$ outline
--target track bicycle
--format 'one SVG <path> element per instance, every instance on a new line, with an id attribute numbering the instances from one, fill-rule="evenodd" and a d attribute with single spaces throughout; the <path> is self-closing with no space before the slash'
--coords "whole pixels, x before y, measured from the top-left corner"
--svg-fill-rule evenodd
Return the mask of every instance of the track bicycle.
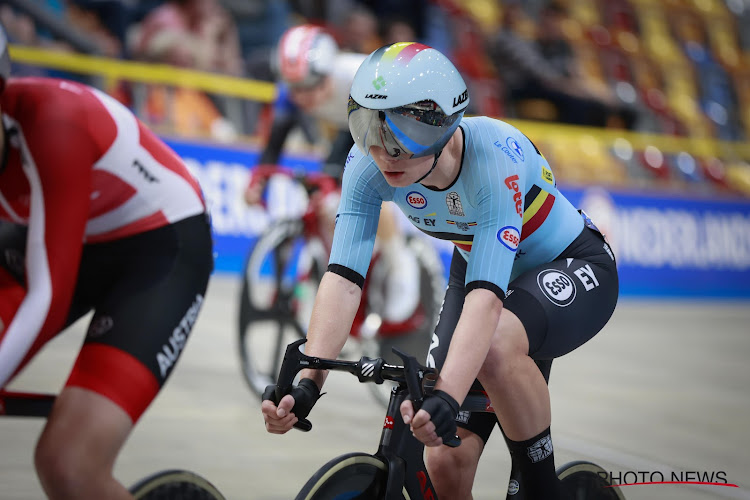
<path id="1" fill-rule="evenodd" d="M 320 206 L 311 201 L 302 216 L 287 218 L 273 222 L 261 235 L 249 253 L 243 270 L 238 319 L 238 345 L 243 375 L 252 392 L 260 398 L 267 385 L 274 384 L 287 343 L 305 337 L 319 283 L 327 269 L 330 250 L 321 231 Z M 405 252 L 413 253 L 419 269 L 419 303 L 414 314 L 401 324 L 382 321 L 381 313 L 384 301 L 385 271 L 378 251 L 374 253 L 362 295 L 362 299 L 350 332 L 350 341 L 345 348 L 370 356 L 380 356 L 395 362 L 391 346 L 410 352 L 422 352 L 428 349 L 433 327 L 436 323 L 445 286 L 443 266 L 437 251 L 421 237 L 407 235 Z M 296 175 L 273 167 L 265 175 L 284 175 L 301 184 L 311 200 L 317 190 L 330 189 L 330 178 L 321 174 Z M 388 403 L 390 384 L 371 386 L 373 396 L 384 405 Z"/>
<path id="2" fill-rule="evenodd" d="M 360 382 L 382 384 L 386 379 L 397 383 L 392 390 L 377 451 L 373 454 L 358 452 L 348 453 L 334 458 L 321 467 L 305 484 L 295 500 L 377 499 L 400 500 L 437 498 L 423 459 L 424 445 L 413 436 L 408 425 L 404 424 L 400 414 L 401 403 L 409 396 L 418 411 L 426 391 L 425 382 L 437 380 L 437 370 L 423 366 L 415 358 L 395 348 L 394 352 L 403 361 L 403 366 L 390 365 L 382 358 L 363 357 L 357 361 L 333 360 L 307 356 L 300 349 L 307 339 L 300 339 L 288 345 L 279 374 L 275 396 L 277 402 L 290 391 L 297 373 L 304 368 L 323 370 L 344 371 L 356 376 Z M 558 467 L 557 474 L 567 491 L 571 492 L 576 500 L 624 500 L 623 494 L 608 481 L 606 471 L 596 464 L 585 461 L 574 461 Z M 464 411 L 494 411 L 486 393 L 472 391 L 461 406 Z M 518 490 L 513 491 L 514 480 L 518 486 L 518 471 L 513 467 L 507 500 L 518 500 L 524 497 Z M 294 427 L 308 432 L 313 426 L 308 419 L 300 419 Z M 450 446 L 460 446 L 460 440 L 457 436 L 446 444 Z"/>
<path id="3" fill-rule="evenodd" d="M 129 492 L 133 495 L 136 500 L 226 500 L 219 490 L 203 477 L 191 471 L 179 469 L 169 469 L 154 473 L 138 481 L 129 488 Z M 45 418 L 50 414 L 56 398 L 55 394 L 23 392 L 0 390 L 0 416 L 17 417 L 40 417 Z"/>

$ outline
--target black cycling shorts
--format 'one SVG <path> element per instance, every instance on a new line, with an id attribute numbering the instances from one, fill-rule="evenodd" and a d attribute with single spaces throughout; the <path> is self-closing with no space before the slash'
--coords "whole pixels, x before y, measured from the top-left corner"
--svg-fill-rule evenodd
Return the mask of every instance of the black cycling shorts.
<path id="1" fill-rule="evenodd" d="M 126 411 L 135 422 L 150 404 L 172 371 L 184 347 L 201 307 L 213 267 L 212 237 L 208 215 L 202 214 L 160 228 L 114 241 L 84 245 L 76 287 L 65 326 L 69 326 L 90 311 L 94 311 L 84 343 L 66 385 L 83 387 L 108 397 Z M 25 254 L 25 228 L 18 226 L 12 229 L 4 225 L 0 240 L 0 248 L 6 256 L 4 266 L 22 282 L 24 278 L 15 264 L 18 255 Z"/>
<path id="2" fill-rule="evenodd" d="M 533 357 L 548 382 L 552 359 L 570 352 L 594 337 L 608 321 L 614 311 L 618 296 L 619 285 L 615 259 L 610 247 L 598 231 L 585 227 L 581 233 L 555 260 L 525 272 L 510 283 L 503 302 L 504 308 L 513 312 L 523 322 L 529 341 L 529 355 Z M 452 259 L 448 286 L 439 320 L 429 352 L 439 370 L 443 365 L 451 339 L 461 313 L 466 293 L 464 285 L 467 267 L 467 262 L 456 249 Z M 497 421 L 496 414 L 460 412 L 457 424 L 479 435 L 486 443 Z M 483 390 L 476 380 L 471 390 Z"/>

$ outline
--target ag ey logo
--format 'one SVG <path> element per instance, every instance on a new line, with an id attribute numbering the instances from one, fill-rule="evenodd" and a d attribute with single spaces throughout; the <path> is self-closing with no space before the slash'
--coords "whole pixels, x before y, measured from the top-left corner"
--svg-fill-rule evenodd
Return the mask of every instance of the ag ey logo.
<path id="1" fill-rule="evenodd" d="M 505 246 L 509 249 L 514 252 L 517 250 L 520 243 L 520 234 L 518 229 L 512 226 L 505 226 L 498 231 L 497 235 L 497 239 Z"/>
<path id="2" fill-rule="evenodd" d="M 377 78 L 373 80 L 372 84 L 373 86 L 376 90 L 380 90 L 386 83 L 383 77 L 382 76 L 378 76 Z"/>
<path id="3" fill-rule="evenodd" d="M 538 285 L 546 297 L 554 304 L 561 307 L 565 307 L 571 304 L 575 298 L 576 294 L 576 287 L 574 281 L 565 273 L 561 271 L 553 269 L 548 269 L 539 273 L 537 277 Z"/>
<path id="4" fill-rule="evenodd" d="M 423 209 L 427 205 L 427 201 L 425 197 L 420 193 L 416 191 L 411 191 L 406 196 L 406 200 L 409 205 L 414 208 L 419 209 Z"/>
<path id="5" fill-rule="evenodd" d="M 521 147 L 515 139 L 509 136 L 506 141 L 507 147 L 514 153 L 524 162 L 524 153 Z"/>

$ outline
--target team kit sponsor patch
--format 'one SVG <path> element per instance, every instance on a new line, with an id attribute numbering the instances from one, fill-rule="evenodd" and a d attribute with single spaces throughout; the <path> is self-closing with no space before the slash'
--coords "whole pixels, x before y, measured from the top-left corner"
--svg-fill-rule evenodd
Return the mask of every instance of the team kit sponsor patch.
<path id="1" fill-rule="evenodd" d="M 521 240 L 521 235 L 518 229 L 512 226 L 505 226 L 498 231 L 497 236 L 498 241 L 510 250 L 514 252 L 517 250 Z"/>

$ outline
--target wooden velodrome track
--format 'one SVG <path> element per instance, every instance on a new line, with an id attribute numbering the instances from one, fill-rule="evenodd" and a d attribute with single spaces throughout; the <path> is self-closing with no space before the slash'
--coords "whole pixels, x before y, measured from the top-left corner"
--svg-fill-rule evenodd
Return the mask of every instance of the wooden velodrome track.
<path id="1" fill-rule="evenodd" d="M 628 485 L 622 490 L 628 499 L 667 500 L 750 499 L 750 303 L 637 301 L 622 300 L 610 324 L 600 335 L 574 353 L 556 361 L 552 372 L 553 430 L 558 465 L 573 459 L 591 459 L 630 482 L 643 481 L 671 480 L 672 472 L 695 482 L 704 473 L 740 486 L 652 485 Z M 236 346 L 235 322 L 238 282 L 234 276 L 215 275 L 195 329 L 174 375 L 137 426 L 116 467 L 116 475 L 126 484 L 164 468 L 187 468 L 206 476 L 231 500 L 256 499 L 291 499 L 312 473 L 327 460 L 347 451 L 375 452 L 384 412 L 369 392 L 348 374 L 334 373 L 329 378 L 325 395 L 311 415 L 314 427 L 311 433 L 293 432 L 282 437 L 265 433 L 258 400 L 249 392 L 240 374 Z M 43 422 L 39 419 L 0 418 L 0 499 L 27 500 L 44 498 L 32 466 L 32 451 Z M 66 377 L 87 325 L 83 320 L 49 344 L 10 387 L 20 390 L 57 391 Z M 504 499 L 509 461 L 502 437 L 495 431 L 483 458 L 473 492 L 475 499 Z"/>

